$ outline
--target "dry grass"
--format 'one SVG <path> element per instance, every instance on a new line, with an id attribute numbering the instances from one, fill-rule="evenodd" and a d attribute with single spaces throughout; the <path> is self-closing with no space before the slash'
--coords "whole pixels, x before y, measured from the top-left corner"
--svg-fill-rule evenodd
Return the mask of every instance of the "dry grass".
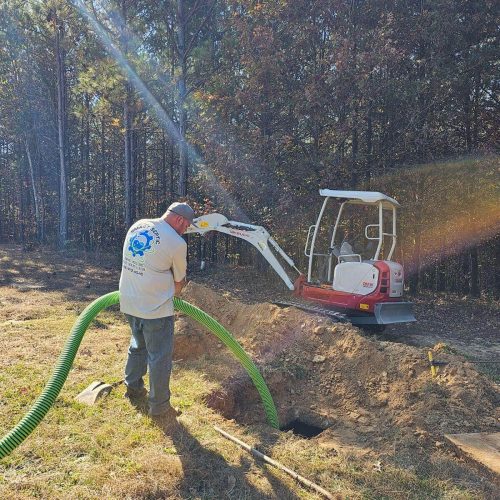
<path id="1" fill-rule="evenodd" d="M 124 386 L 115 388 L 109 397 L 91 408 L 74 401 L 74 396 L 95 379 L 113 383 L 121 379 L 128 341 L 128 328 L 115 308 L 103 313 L 85 336 L 67 381 L 55 405 L 35 431 L 22 445 L 0 463 L 0 498 L 146 498 L 150 499 L 171 498 L 236 499 L 293 498 L 316 499 L 320 497 L 304 489 L 284 474 L 261 464 L 218 434 L 212 427 L 217 425 L 236 435 L 343 498 L 442 498 L 457 499 L 488 498 L 487 490 L 479 492 L 472 480 L 470 489 L 452 480 L 454 473 L 464 474 L 438 450 L 432 458 L 433 467 L 442 472 L 431 475 L 429 470 L 406 470 L 404 463 L 400 466 L 383 464 L 380 470 L 362 457 L 341 454 L 289 433 L 281 433 L 263 425 L 247 427 L 225 419 L 205 406 L 204 397 L 221 386 L 228 372 L 234 369 L 234 363 L 228 363 L 225 350 L 189 361 L 179 361 L 174 364 L 172 383 L 172 400 L 184 411 L 175 430 L 166 433 L 154 424 L 146 414 L 123 398 Z M 64 273 L 49 283 L 42 278 L 57 269 L 56 260 L 25 259 L 9 246 L 9 252 L 0 249 L 1 264 L 11 278 L 22 278 L 29 270 L 31 282 L 44 287 L 21 290 L 12 281 L 0 287 L 0 350 L 3 354 L 0 372 L 0 436 L 4 435 L 25 413 L 43 388 L 74 321 L 93 293 L 85 287 L 88 273 L 82 273 L 83 262 L 63 261 Z M 93 267 L 103 277 L 96 289 L 103 293 L 116 288 L 116 275 Z"/>

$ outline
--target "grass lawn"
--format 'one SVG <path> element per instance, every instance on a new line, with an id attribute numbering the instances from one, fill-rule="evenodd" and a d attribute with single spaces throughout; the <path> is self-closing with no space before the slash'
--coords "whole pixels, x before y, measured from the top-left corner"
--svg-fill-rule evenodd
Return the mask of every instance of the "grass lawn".
<path id="1" fill-rule="evenodd" d="M 123 397 L 124 385 L 117 386 L 108 397 L 91 407 L 76 402 L 74 397 L 95 379 L 111 383 L 121 380 L 129 338 L 128 328 L 116 306 L 100 314 L 85 336 L 67 381 L 54 406 L 34 432 L 10 455 L 0 462 L 0 499 L 21 498 L 214 498 L 250 499 L 273 498 L 322 498 L 301 486 L 284 473 L 261 463 L 216 432 L 212 426 L 218 425 L 342 498 L 435 498 L 460 499 L 493 498 L 493 479 L 480 479 L 475 468 L 469 469 L 436 450 L 435 466 L 418 468 L 341 452 L 319 446 L 315 441 L 271 429 L 264 424 L 245 426 L 233 420 L 227 420 L 206 406 L 205 397 L 214 390 L 222 388 L 227 375 L 238 367 L 225 349 L 202 355 L 195 359 L 175 361 L 171 383 L 173 404 L 183 410 L 176 428 L 166 433 L 152 422 L 144 408 L 135 407 Z M 3 354 L 0 372 L 0 437 L 9 431 L 25 413 L 43 389 L 77 315 L 88 303 L 89 297 L 100 295 L 86 288 L 86 274 L 80 261 L 72 268 L 71 261 L 65 261 L 65 272 L 83 275 L 73 289 L 60 286 L 24 287 L 14 286 L 17 280 L 34 278 L 28 271 L 46 266 L 44 272 L 49 276 L 55 263 L 35 261 L 21 267 L 11 252 L 3 256 L 2 265 L 11 271 L 11 281 L 0 287 L 0 349 Z M 96 289 L 100 292 L 111 291 L 116 276 L 112 274 Z"/>

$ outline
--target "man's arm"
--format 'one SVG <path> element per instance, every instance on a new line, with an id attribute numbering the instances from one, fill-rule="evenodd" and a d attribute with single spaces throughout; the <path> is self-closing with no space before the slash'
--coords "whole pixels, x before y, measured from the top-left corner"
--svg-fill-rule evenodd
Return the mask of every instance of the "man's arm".
<path id="1" fill-rule="evenodd" d="M 185 277 L 182 281 L 178 282 L 175 282 L 174 280 L 175 289 L 175 293 L 174 291 L 175 296 L 180 296 L 182 290 L 186 284 L 186 279 Z"/>
<path id="2" fill-rule="evenodd" d="M 185 242 L 181 239 L 182 244 L 176 248 L 173 254 L 172 268 L 172 272 L 174 280 L 175 290 L 174 295 L 179 297 L 183 288 L 186 284 L 187 253 L 187 246 Z"/>

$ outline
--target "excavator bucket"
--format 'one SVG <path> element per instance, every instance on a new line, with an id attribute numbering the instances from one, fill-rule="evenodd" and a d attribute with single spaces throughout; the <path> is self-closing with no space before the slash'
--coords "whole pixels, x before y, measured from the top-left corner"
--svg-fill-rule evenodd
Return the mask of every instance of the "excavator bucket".
<path id="1" fill-rule="evenodd" d="M 374 312 L 377 324 L 382 324 L 407 323 L 417 321 L 413 313 L 413 303 L 409 302 L 387 302 L 385 303 L 379 303 L 375 305 Z"/>

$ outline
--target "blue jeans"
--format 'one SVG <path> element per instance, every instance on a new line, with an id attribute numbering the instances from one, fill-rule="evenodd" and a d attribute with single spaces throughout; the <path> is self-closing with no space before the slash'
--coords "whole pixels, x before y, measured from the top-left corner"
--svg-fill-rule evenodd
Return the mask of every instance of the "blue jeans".
<path id="1" fill-rule="evenodd" d="M 143 319 L 126 314 L 126 316 L 132 331 L 132 335 L 128 353 L 128 357 L 125 369 L 125 383 L 127 387 L 134 391 L 142 389 L 144 385 L 143 378 L 149 367 L 149 375 L 150 385 L 149 398 L 150 414 L 155 415 L 163 413 L 169 408 L 170 393 L 169 384 L 172 363 L 174 320 L 173 316 L 155 319 Z"/>

